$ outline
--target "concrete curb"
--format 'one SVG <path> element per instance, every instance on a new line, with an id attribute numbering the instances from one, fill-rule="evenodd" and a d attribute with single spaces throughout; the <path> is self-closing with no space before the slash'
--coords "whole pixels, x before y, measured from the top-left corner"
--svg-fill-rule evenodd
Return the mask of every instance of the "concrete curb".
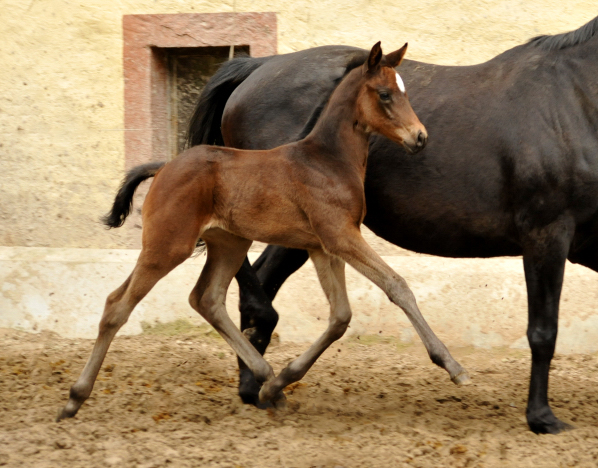
<path id="1" fill-rule="evenodd" d="M 66 337 L 95 338 L 106 296 L 124 281 L 133 268 L 138 255 L 138 250 L 121 250 L 0 247 L 0 327 L 13 328 L 31 332 L 50 330 Z M 440 338 L 450 347 L 472 346 L 482 348 L 500 347 L 527 348 L 526 332 L 527 316 L 526 294 L 521 258 L 471 259 L 450 259 L 419 255 L 399 255 L 383 257 L 396 271 L 406 278 L 416 297 L 423 314 Z M 563 353 L 593 353 L 598 351 L 598 314 L 595 309 L 598 292 L 598 274 L 577 265 L 567 264 L 561 307 L 560 327 L 557 351 Z M 319 286 L 312 264 L 308 263 L 283 286 L 275 302 L 281 318 L 277 329 L 282 341 L 311 342 L 326 328 L 329 308 Z M 136 334 L 142 332 L 142 323 L 165 323 L 181 319 L 200 324 L 205 322 L 188 305 L 187 299 L 205 261 L 205 255 L 188 260 L 158 284 L 136 309 L 120 334 Z M 392 304 L 377 287 L 348 267 L 347 282 L 354 315 L 347 335 L 370 335 L 395 336 L 404 344 L 419 340 L 402 311 Z M 232 284 L 227 301 L 228 310 L 234 320 L 238 321 L 236 283 Z M 250 253 L 250 259 L 255 259 L 258 253 Z"/>

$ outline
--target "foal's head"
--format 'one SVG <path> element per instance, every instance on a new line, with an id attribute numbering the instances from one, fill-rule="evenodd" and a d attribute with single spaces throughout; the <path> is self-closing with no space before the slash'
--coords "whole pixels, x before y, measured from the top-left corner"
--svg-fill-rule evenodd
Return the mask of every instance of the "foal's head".
<path id="1" fill-rule="evenodd" d="M 366 62 L 362 67 L 365 83 L 358 98 L 359 120 L 367 126 L 368 130 L 382 135 L 400 144 L 411 153 L 415 153 L 423 149 L 427 141 L 427 131 L 414 112 L 410 104 L 403 81 L 394 68 L 400 65 L 407 49 L 407 44 L 398 50 L 383 56 L 379 41 L 373 47 Z"/>

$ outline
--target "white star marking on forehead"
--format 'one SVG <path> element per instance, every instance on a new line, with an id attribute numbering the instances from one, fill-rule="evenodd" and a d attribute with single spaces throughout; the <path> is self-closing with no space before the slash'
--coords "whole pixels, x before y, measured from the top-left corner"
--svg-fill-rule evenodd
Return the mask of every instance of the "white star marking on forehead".
<path id="1" fill-rule="evenodd" d="M 396 80 L 399 90 L 403 93 L 407 92 L 406 91 L 405 86 L 398 72 L 394 72 L 396 73 Z"/>

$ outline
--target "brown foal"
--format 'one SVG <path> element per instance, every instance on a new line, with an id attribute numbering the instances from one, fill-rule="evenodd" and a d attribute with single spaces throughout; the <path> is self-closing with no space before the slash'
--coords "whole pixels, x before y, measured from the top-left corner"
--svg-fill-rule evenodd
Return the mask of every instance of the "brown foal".
<path id="1" fill-rule="evenodd" d="M 384 57 L 377 42 L 364 66 L 352 70 L 337 87 L 312 132 L 303 140 L 267 151 L 247 151 L 211 146 L 195 146 L 167 164 L 155 163 L 134 168 L 125 179 L 106 222 L 111 228 L 122 225 L 131 207 L 133 193 L 141 181 L 155 176 L 143 206 L 142 249 L 135 268 L 127 280 L 108 297 L 93 351 L 80 377 L 71 389 L 69 400 L 58 416 L 58 420 L 74 416 L 90 394 L 109 345 L 136 305 L 158 281 L 192 254 L 200 237 L 206 243 L 207 261 L 189 299 L 190 303 L 225 339 L 263 385 L 260 391 L 260 401 L 276 404 L 284 399 L 282 388 L 302 378 L 320 355 L 347 330 L 351 314 L 345 283 L 344 267 L 346 262 L 379 286 L 407 315 L 424 343 L 433 362 L 446 369 L 455 384 L 468 382 L 467 374 L 429 327 L 418 308 L 414 297 L 403 278 L 394 272 L 361 237 L 360 226 L 365 215 L 364 180 L 370 133 L 379 133 L 413 151 L 426 143 L 426 130 L 412 110 L 401 79 L 394 69 L 402 60 L 408 45 Z M 231 320 L 224 307 L 228 287 L 241 265 L 253 240 L 308 250 L 330 305 L 329 325 L 323 335 L 278 375 Z"/>

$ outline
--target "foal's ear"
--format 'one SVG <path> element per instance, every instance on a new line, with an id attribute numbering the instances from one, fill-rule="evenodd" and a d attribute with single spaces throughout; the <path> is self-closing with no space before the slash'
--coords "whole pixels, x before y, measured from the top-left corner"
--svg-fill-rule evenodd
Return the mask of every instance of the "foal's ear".
<path id="1" fill-rule="evenodd" d="M 405 43 L 405 45 L 399 49 L 391 53 L 386 55 L 386 64 L 390 67 L 394 68 L 399 66 L 402 61 L 408 47 L 408 43 Z"/>
<path id="2" fill-rule="evenodd" d="M 372 73 L 378 70 L 382 56 L 382 50 L 380 45 L 381 43 L 379 40 L 372 48 L 368 58 L 364 65 L 365 71 Z"/>

